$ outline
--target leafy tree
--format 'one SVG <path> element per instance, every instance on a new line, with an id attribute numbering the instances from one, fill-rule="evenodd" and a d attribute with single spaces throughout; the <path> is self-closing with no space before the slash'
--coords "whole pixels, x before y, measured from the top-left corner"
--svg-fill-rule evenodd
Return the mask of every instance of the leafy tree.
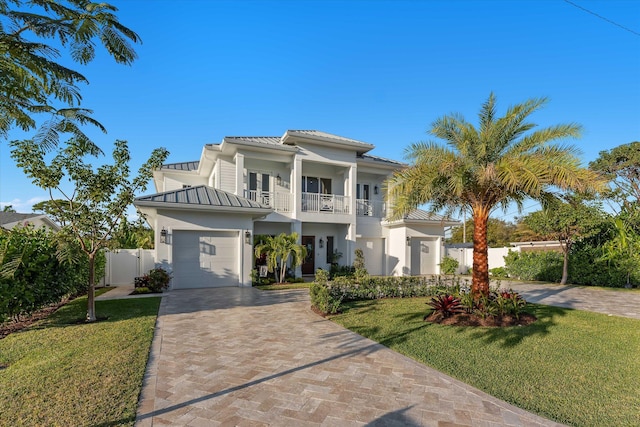
<path id="1" fill-rule="evenodd" d="M 487 241 L 489 247 L 502 247 L 509 246 L 510 242 L 513 241 L 513 235 L 516 230 L 516 225 L 512 223 L 498 219 L 493 218 L 489 218 L 487 226 Z M 461 243 L 464 241 L 469 242 L 473 242 L 473 233 L 474 227 L 473 218 L 466 221 L 465 226 L 458 226 L 453 228 L 451 238 L 447 241 L 450 243 Z M 467 232 L 464 240 L 463 238 L 463 232 Z"/>
<path id="2" fill-rule="evenodd" d="M 8 212 L 15 213 L 16 211 L 13 207 L 12 205 L 5 205 L 2 211 L 4 212 Z"/>
<path id="3" fill-rule="evenodd" d="M 266 255 L 267 266 L 269 271 L 272 272 L 276 269 L 279 269 L 279 283 L 283 283 L 285 279 L 285 275 L 288 263 L 290 258 L 293 268 L 302 264 L 307 254 L 306 248 L 302 245 L 298 243 L 298 234 L 294 232 L 288 235 L 284 233 L 274 236 L 264 236 L 263 240 L 256 244 L 254 251 L 257 258 L 260 258 L 263 254 Z"/>
<path id="4" fill-rule="evenodd" d="M 636 141 L 616 147 L 608 151 L 601 151 L 598 158 L 589 164 L 590 168 L 601 173 L 610 180 L 611 188 L 611 192 L 610 196 L 620 202 L 620 205 L 630 207 L 633 203 L 637 204 L 640 199 L 640 142 Z"/>
<path id="5" fill-rule="evenodd" d="M 541 236 L 546 240 L 555 240 L 560 243 L 563 254 L 563 263 L 561 284 L 567 284 L 569 268 L 569 257 L 573 244 L 580 239 L 593 236 L 601 230 L 600 226 L 605 220 L 605 216 L 599 204 L 587 204 L 580 197 L 567 195 L 563 200 L 556 200 L 551 202 L 542 210 L 530 213 L 523 218 L 523 222 L 534 232 Z"/>
<path id="6" fill-rule="evenodd" d="M 76 139 L 70 139 L 63 148 L 59 148 L 54 158 L 48 164 L 45 158 L 47 150 L 29 140 L 11 142 L 12 156 L 28 177 L 32 178 L 35 185 L 49 191 L 51 202 L 48 213 L 63 227 L 58 233 L 60 257 L 64 259 L 75 255 L 69 249 L 74 246 L 70 243 L 75 241 L 89 260 L 88 295 L 87 321 L 96 321 L 94 296 L 95 280 L 95 260 L 100 251 L 108 245 L 112 236 L 125 215 L 126 208 L 133 202 L 136 192 L 145 190 L 154 170 L 162 165 L 168 154 L 165 149 L 155 149 L 148 160 L 141 166 L 137 177 L 131 179 L 129 166 L 130 154 L 126 141 L 116 141 L 113 153 L 114 165 L 103 165 L 94 170 L 91 165 L 85 162 L 86 148 L 84 142 Z M 70 185 L 74 188 L 67 193 L 64 188 Z"/>
<path id="7" fill-rule="evenodd" d="M 545 98 L 533 99 L 511 106 L 503 117 L 497 117 L 495 96 L 491 94 L 480 110 L 478 129 L 458 114 L 446 115 L 434 121 L 430 130 L 432 135 L 445 141 L 447 146 L 434 142 L 414 143 L 406 150 L 406 157 L 413 161 L 410 166 L 394 174 L 388 184 L 394 218 L 400 218 L 421 204 L 429 203 L 433 212 L 444 211 L 448 214 L 465 209 L 471 211 L 474 225 L 472 291 L 475 298 L 489 293 L 488 248 L 487 232 L 489 216 L 498 207 L 505 209 L 514 201 L 520 209 L 527 198 L 546 201 L 552 198 L 551 190 L 558 189 L 590 190 L 600 187 L 597 174 L 580 166 L 576 148 L 551 142 L 566 138 L 580 136 L 581 127 L 575 124 L 561 124 L 535 130 L 536 124 L 527 121 L 530 115 L 548 102 Z"/>
<path id="8" fill-rule="evenodd" d="M 154 231 L 146 225 L 144 221 L 140 218 L 133 222 L 129 222 L 125 217 L 120 223 L 112 239 L 112 247 L 120 249 L 135 249 L 139 248 L 146 249 L 154 249 Z"/>
<path id="9" fill-rule="evenodd" d="M 626 287 L 631 287 L 631 277 L 640 272 L 640 235 L 633 230 L 621 217 L 614 220 L 615 233 L 614 238 L 610 240 L 603 245 L 603 259 L 612 263 L 625 272 L 626 276 Z"/>
<path id="10" fill-rule="evenodd" d="M 79 108 L 82 99 L 79 84 L 88 83 L 86 76 L 61 64 L 61 49 L 68 52 L 72 61 L 84 65 L 95 58 L 96 42 L 100 43 L 119 64 L 131 64 L 136 58 L 136 54 L 130 43 L 140 43 L 140 36 L 120 23 L 115 13 L 117 8 L 107 3 L 96 3 L 86 0 L 0 0 L 0 138 L 5 138 L 14 126 L 26 131 L 36 128 L 36 116 L 44 112 L 51 117 L 41 126 L 33 141 L 50 149 L 58 144 L 59 133 L 71 133 L 78 139 L 89 145 L 93 144 L 80 129 L 79 125 L 90 123 L 104 129 L 99 123 L 90 117 L 91 110 Z"/>

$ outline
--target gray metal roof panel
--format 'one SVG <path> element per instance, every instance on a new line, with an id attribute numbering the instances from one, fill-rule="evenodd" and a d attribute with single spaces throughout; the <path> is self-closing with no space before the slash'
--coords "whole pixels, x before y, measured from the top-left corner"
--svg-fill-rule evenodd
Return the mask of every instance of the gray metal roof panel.
<path id="1" fill-rule="evenodd" d="M 334 140 L 338 142 L 347 142 L 351 144 L 356 144 L 361 145 L 368 148 L 373 147 L 371 144 L 361 141 L 332 134 L 320 131 L 314 130 L 289 130 L 288 133 L 295 133 L 307 136 L 324 138 L 325 139 Z"/>
<path id="2" fill-rule="evenodd" d="M 163 170 L 170 170 L 189 171 L 193 171 L 198 169 L 200 161 L 191 161 L 189 162 L 183 162 L 167 164 L 162 165 L 160 169 Z"/>
<path id="3" fill-rule="evenodd" d="M 368 154 L 363 154 L 359 157 L 366 159 L 384 163 L 387 163 L 400 166 L 407 166 L 407 164 L 394 160 Z"/>
<path id="4" fill-rule="evenodd" d="M 184 205 L 239 208 L 269 209 L 269 207 L 248 199 L 233 194 L 228 192 L 203 185 L 191 187 L 144 196 L 136 198 L 136 202 L 143 202 L 164 203 L 168 205 L 180 204 Z"/>
<path id="5" fill-rule="evenodd" d="M 43 214 L 33 213 L 27 213 L 5 212 L 0 212 L 0 224 L 8 224 L 16 222 L 22 221 L 33 218 L 43 216 Z"/>

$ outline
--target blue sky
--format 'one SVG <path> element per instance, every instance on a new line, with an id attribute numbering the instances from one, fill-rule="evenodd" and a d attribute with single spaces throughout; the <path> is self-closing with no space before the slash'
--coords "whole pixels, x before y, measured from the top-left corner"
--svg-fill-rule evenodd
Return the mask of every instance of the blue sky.
<path id="1" fill-rule="evenodd" d="M 561 0 L 515 1 L 227 1 L 111 0 L 119 9 L 120 21 L 137 32 L 144 42 L 136 48 L 140 58 L 130 67 L 116 65 L 104 52 L 89 67 L 74 66 L 89 78 L 90 84 L 82 88 L 83 103 L 110 132 L 106 135 L 94 133 L 96 141 L 108 155 L 116 138 L 128 140 L 136 170 L 155 147 L 166 147 L 170 152 L 169 162 L 197 160 L 204 143 L 219 143 L 225 135 L 281 135 L 288 129 L 316 129 L 375 144 L 374 154 L 402 161 L 404 150 L 410 143 L 429 139 L 426 131 L 434 120 L 443 115 L 457 111 L 474 123 L 479 109 L 492 90 L 498 97 L 500 114 L 510 105 L 534 97 L 550 97 L 550 103 L 532 119 L 541 126 L 576 121 L 584 126 L 583 138 L 570 142 L 580 147 L 584 164 L 596 158 L 599 151 L 640 139 L 640 24 L 640 2 L 633 0 L 571 1 L 615 23 L 608 22 Z M 32 185 L 10 158 L 7 141 L 0 141 L 0 206 L 11 204 L 20 212 L 30 212 L 32 203 L 48 198 L 46 192 Z M 515 212 L 497 213 L 493 216 L 511 218 Z M 15 131 L 10 139 L 25 137 Z"/>

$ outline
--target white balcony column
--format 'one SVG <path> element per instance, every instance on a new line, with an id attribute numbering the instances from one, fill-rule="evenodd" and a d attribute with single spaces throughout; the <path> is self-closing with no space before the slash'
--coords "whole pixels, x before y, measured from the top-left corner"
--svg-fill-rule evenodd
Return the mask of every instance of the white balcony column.
<path id="1" fill-rule="evenodd" d="M 245 197 L 244 190 L 245 190 L 244 175 L 244 155 L 240 153 L 236 153 L 235 158 L 236 173 L 235 194 L 241 197 Z"/>
<path id="2" fill-rule="evenodd" d="M 302 159 L 296 154 L 292 162 L 291 174 L 290 178 L 292 199 L 292 206 L 293 217 L 298 217 L 300 213 L 302 204 Z"/>
<path id="3" fill-rule="evenodd" d="M 346 265 L 352 265 L 355 260 L 355 256 L 354 252 L 356 247 L 356 226 L 355 222 L 348 225 L 347 231 L 346 242 L 347 250 Z"/>
<path id="4" fill-rule="evenodd" d="M 351 221 L 355 224 L 356 220 L 356 210 L 357 202 L 356 198 L 357 192 L 357 164 L 352 164 L 348 170 L 348 192 L 344 193 L 349 196 L 349 213 L 352 217 Z M 353 241 L 355 241 L 355 232 Z"/>

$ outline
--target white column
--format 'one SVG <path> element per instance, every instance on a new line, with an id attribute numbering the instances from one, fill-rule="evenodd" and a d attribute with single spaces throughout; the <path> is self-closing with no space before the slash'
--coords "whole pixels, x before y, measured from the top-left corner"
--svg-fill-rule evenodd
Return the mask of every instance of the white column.
<path id="1" fill-rule="evenodd" d="M 236 175 L 236 179 L 235 194 L 241 197 L 245 197 L 244 190 L 244 154 L 237 153 L 235 157 Z"/>
<path id="2" fill-rule="evenodd" d="M 296 154 L 292 162 L 291 176 L 290 180 L 291 184 L 291 196 L 293 201 L 292 210 L 293 214 L 293 218 L 298 218 L 301 209 L 302 187 L 302 159 Z"/>
<path id="3" fill-rule="evenodd" d="M 292 220 L 291 223 L 291 233 L 296 232 L 298 235 L 298 244 L 301 244 L 302 232 L 302 222 L 298 220 Z M 294 273 L 296 277 L 301 277 L 302 273 L 301 266 L 297 266 Z"/>

